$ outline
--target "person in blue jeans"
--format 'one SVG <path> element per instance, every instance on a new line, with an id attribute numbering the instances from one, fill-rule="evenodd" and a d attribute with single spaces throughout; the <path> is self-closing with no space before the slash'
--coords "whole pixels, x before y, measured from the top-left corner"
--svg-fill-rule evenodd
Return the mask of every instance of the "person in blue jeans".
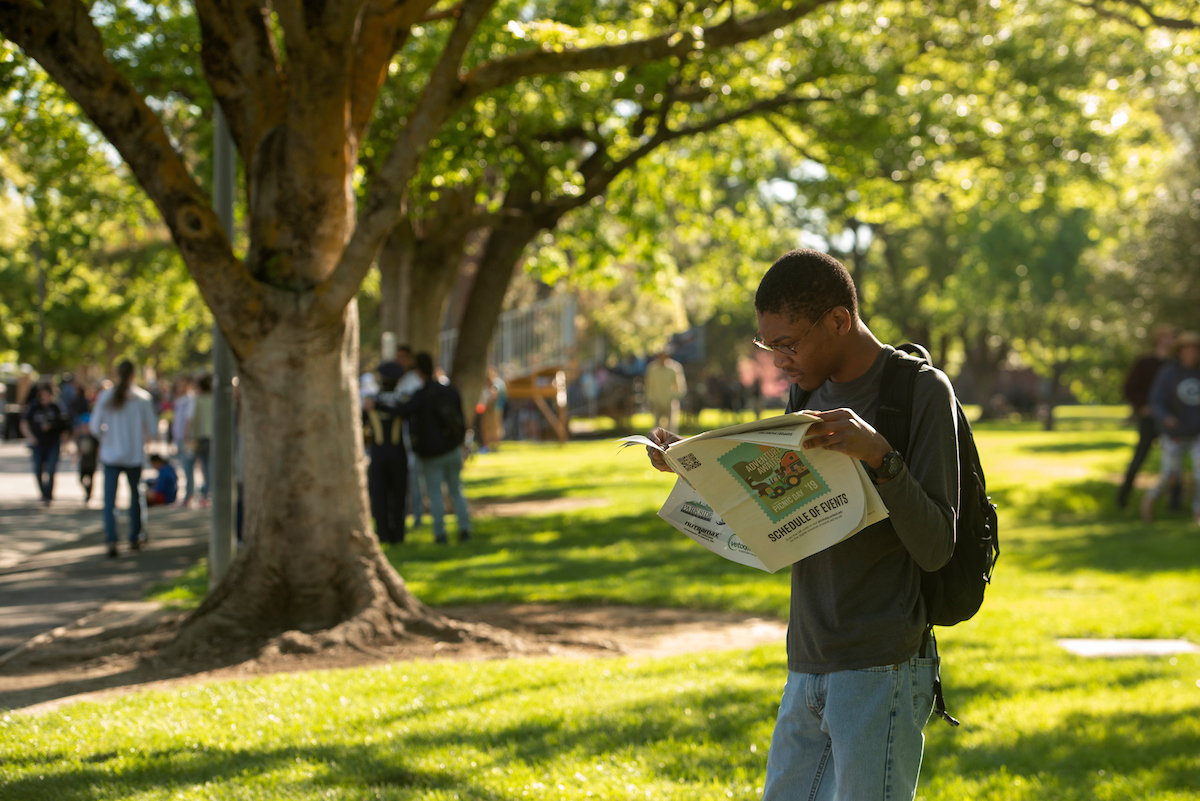
<path id="1" fill-rule="evenodd" d="M 135 371 L 134 364 L 126 359 L 118 367 L 118 383 L 98 397 L 91 416 L 90 425 L 92 433 L 100 439 L 99 457 L 104 473 L 103 514 L 107 553 L 110 558 L 118 556 L 115 510 L 118 482 L 122 473 L 126 477 L 130 492 L 129 517 L 130 521 L 129 546 L 131 550 L 139 550 L 142 542 L 141 532 L 142 528 L 140 496 L 140 482 L 146 442 L 153 439 L 157 432 L 157 421 L 150 394 L 133 383 Z"/>
<path id="2" fill-rule="evenodd" d="M 54 386 L 45 381 L 37 386 L 36 395 L 22 417 L 20 426 L 26 438 L 31 451 L 35 479 L 44 505 L 48 507 L 52 503 L 55 477 L 62 439 L 70 432 L 71 427 L 67 410 L 55 397 Z"/>
<path id="3" fill-rule="evenodd" d="M 410 437 L 418 468 L 422 472 L 428 494 L 435 541 L 441 544 L 448 543 L 444 519 L 443 485 L 449 495 L 457 518 L 460 543 L 469 540 L 471 535 L 469 512 L 462 489 L 460 476 L 463 465 L 462 447 L 465 440 L 465 422 L 460 394 L 453 386 L 440 384 L 434 377 L 432 358 L 429 353 L 418 353 L 414 360 L 418 374 L 424 384 L 409 400 L 399 405 L 399 413 L 408 420 Z"/>
<path id="4" fill-rule="evenodd" d="M 774 364 L 792 384 L 809 393 L 807 405 L 820 422 L 812 423 L 803 446 L 840 452 L 863 462 L 889 512 L 889 517 L 793 565 L 787 651 L 788 675 L 767 759 L 763 801 L 815 799 L 826 801 L 877 801 L 914 798 L 923 754 L 923 729 L 933 709 L 939 659 L 927 631 L 927 615 L 920 589 L 922 570 L 935 571 L 948 561 L 954 548 L 959 475 L 956 408 L 952 387 L 943 372 L 924 366 L 914 380 L 910 447 L 902 456 L 875 428 L 883 369 L 894 350 L 878 341 L 858 315 L 857 293 L 849 273 L 836 259 L 812 249 L 786 253 L 765 273 L 754 298 L 760 331 L 753 344 L 772 352 Z M 663 445 L 678 439 L 675 434 L 656 428 L 650 438 Z M 649 449 L 653 466 L 670 471 L 657 449 Z"/>

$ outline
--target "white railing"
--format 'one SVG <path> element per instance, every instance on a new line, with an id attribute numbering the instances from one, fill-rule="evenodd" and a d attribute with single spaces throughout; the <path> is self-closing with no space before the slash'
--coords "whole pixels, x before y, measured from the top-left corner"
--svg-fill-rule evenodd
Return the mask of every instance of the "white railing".
<path id="1" fill-rule="evenodd" d="M 489 349 L 489 364 L 495 366 L 505 381 L 530 375 L 543 369 L 565 365 L 570 361 L 575 345 L 575 324 L 576 308 L 575 299 L 570 294 L 560 294 L 528 306 L 502 313 L 499 317 Z M 446 373 L 450 371 L 458 339 L 458 329 L 440 332 L 438 346 L 438 363 Z"/>

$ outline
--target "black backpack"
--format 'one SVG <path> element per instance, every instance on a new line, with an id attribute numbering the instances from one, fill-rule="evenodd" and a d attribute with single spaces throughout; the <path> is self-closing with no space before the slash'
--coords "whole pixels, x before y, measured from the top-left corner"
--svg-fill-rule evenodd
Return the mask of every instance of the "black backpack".
<path id="1" fill-rule="evenodd" d="M 951 626 L 969 619 L 979 610 L 999 552 L 996 508 L 987 494 L 985 477 L 979 459 L 970 424 L 960 402 L 956 399 L 960 479 L 955 548 L 948 563 L 934 572 L 922 571 L 921 590 L 926 609 L 930 637 L 934 625 Z M 874 426 L 898 452 L 905 456 L 908 450 L 915 380 L 922 366 L 932 366 L 928 352 L 918 344 L 899 345 L 886 362 L 881 380 L 880 403 Z M 935 712 L 952 725 L 959 723 L 946 712 L 939 679 L 935 687 Z M 810 395 L 793 384 L 789 408 L 802 410 Z"/>
<path id="2" fill-rule="evenodd" d="M 429 415 L 424 419 L 436 430 L 425 430 L 418 424 L 409 429 L 413 440 L 413 450 L 419 457 L 430 458 L 443 455 L 462 445 L 465 440 L 466 426 L 460 397 L 457 391 L 450 387 L 431 381 L 426 385 L 428 394 L 426 400 Z"/>

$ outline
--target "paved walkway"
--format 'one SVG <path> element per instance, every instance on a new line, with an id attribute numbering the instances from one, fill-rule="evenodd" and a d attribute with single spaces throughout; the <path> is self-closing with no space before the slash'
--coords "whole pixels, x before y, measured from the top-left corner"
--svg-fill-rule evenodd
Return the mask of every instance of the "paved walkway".
<path id="1" fill-rule="evenodd" d="M 127 519 L 123 509 L 119 514 L 121 557 L 109 560 L 105 554 L 100 508 L 95 496 L 89 509 L 85 507 L 77 476 L 68 461 L 56 484 L 55 503 L 48 510 L 40 504 L 29 465 L 28 451 L 22 443 L 0 443 L 0 655 L 32 637 L 97 611 L 107 602 L 140 599 L 148 587 L 171 579 L 206 555 L 210 515 L 205 511 L 153 507 L 143 525 L 150 541 L 140 553 L 127 551 Z M 119 506 L 127 505 L 126 494 L 117 501 Z M 97 493 L 104 481 L 97 475 Z"/>

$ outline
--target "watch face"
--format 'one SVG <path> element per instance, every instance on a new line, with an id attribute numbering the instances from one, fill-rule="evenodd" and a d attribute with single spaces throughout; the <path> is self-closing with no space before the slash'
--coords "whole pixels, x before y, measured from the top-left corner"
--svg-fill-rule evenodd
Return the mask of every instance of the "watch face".
<path id="1" fill-rule="evenodd" d="M 901 471 L 903 467 L 903 459 L 897 451 L 892 451 L 885 456 L 881 465 L 880 473 L 890 478 L 896 477 Z"/>

